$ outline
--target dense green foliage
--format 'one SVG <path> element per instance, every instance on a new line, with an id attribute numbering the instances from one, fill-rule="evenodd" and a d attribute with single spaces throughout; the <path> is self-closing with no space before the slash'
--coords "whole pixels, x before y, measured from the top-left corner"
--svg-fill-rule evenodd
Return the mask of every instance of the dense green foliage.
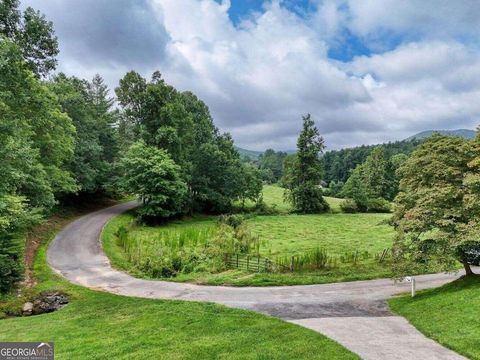
<path id="1" fill-rule="evenodd" d="M 359 165 L 365 162 L 370 153 L 379 145 L 363 145 L 358 147 L 336 150 L 327 151 L 322 158 L 325 174 L 324 180 L 328 184 L 333 181 L 337 182 L 345 183 L 353 170 Z M 418 140 L 409 140 L 383 144 L 381 145 L 384 149 L 386 158 L 391 159 L 394 155 L 401 154 L 409 155 L 421 141 Z"/>
<path id="2" fill-rule="evenodd" d="M 283 175 L 283 163 L 288 154 L 280 151 L 276 152 L 272 149 L 267 149 L 264 153 L 260 154 L 257 161 L 261 174 L 262 180 L 270 184 L 279 182 Z"/>
<path id="3" fill-rule="evenodd" d="M 112 172 L 112 163 L 116 160 L 117 154 L 116 136 L 113 125 L 117 119 L 112 111 L 113 99 L 108 97 L 108 90 L 99 74 L 90 82 L 73 77 L 68 77 L 62 73 L 53 78 L 47 85 L 57 96 L 62 109 L 72 120 L 76 130 L 74 154 L 68 165 L 68 169 L 74 177 L 80 193 L 96 193 L 104 191 Z"/>
<path id="4" fill-rule="evenodd" d="M 393 298 L 388 302 L 393 311 L 405 317 L 422 333 L 443 345 L 471 359 L 480 359 L 480 328 L 478 324 L 478 315 L 480 311 L 480 276 L 473 277 L 472 276 L 462 278 L 445 286 L 420 292 L 414 298 L 407 296 Z"/>
<path id="5" fill-rule="evenodd" d="M 120 164 L 121 172 L 121 184 L 125 190 L 137 194 L 140 198 L 143 205 L 138 211 L 141 218 L 147 222 L 154 222 L 158 219 L 167 219 L 181 213 L 186 208 L 185 204 L 187 201 L 187 185 L 181 178 L 181 168 L 174 162 L 166 151 L 152 146 L 148 146 L 141 141 L 132 145 L 121 160 Z"/>
<path id="6" fill-rule="evenodd" d="M 188 185 L 190 202 L 183 202 L 183 209 L 178 209 L 178 213 L 192 210 L 214 212 L 221 212 L 229 210 L 234 200 L 257 199 L 262 189 L 257 170 L 241 162 L 240 157 L 229 134 L 220 134 L 214 125 L 207 106 L 190 92 L 180 93 L 163 80 L 159 72 L 153 74 L 152 79 L 148 82 L 137 73 L 129 71 L 121 81 L 116 93 L 122 109 L 119 132 L 124 149 L 137 140 L 141 139 L 149 146 L 165 150 L 180 168 L 182 180 Z"/>
<path id="7" fill-rule="evenodd" d="M 330 207 L 323 197 L 323 192 L 320 186 L 322 180 L 323 174 L 321 163 L 319 155 L 325 147 L 323 138 L 320 135 L 310 114 L 303 117 L 303 128 L 299 136 L 297 143 L 297 152 L 290 160 L 285 162 L 285 173 L 282 181 L 287 190 L 286 194 L 287 198 L 292 204 L 294 211 L 301 213 L 315 213 L 327 211 Z"/>
<path id="8" fill-rule="evenodd" d="M 55 203 L 55 196 L 77 190 L 76 185 L 67 168 L 67 164 L 73 153 L 75 129 L 69 117 L 61 111 L 54 95 L 41 83 L 33 75 L 24 61 L 18 47 L 6 40 L 1 40 L 0 45 L 0 177 L 0 226 L 1 230 L 0 259 L 0 266 L 2 273 L 2 291 L 19 280 L 22 257 L 21 248 L 18 244 L 19 231 L 25 227 L 26 219 L 33 220 L 38 219 L 36 213 L 50 209 Z"/>
<path id="9" fill-rule="evenodd" d="M 478 186 L 476 168 L 478 156 L 472 143 L 462 138 L 434 135 L 420 145 L 399 170 L 401 177 L 399 194 L 396 199 L 395 224 L 398 233 L 395 240 L 396 272 L 400 277 L 414 269 L 421 270 L 427 263 L 433 263 L 444 270 L 454 270 L 459 259 L 464 265 L 467 273 L 471 272 L 465 253 L 472 244 L 478 243 L 478 228 L 480 217 L 480 204 L 478 200 Z"/>
<path id="10" fill-rule="evenodd" d="M 354 169 L 351 174 L 340 193 L 344 197 L 351 200 L 356 204 L 347 201 L 343 207 L 349 212 L 353 212 L 355 209 L 359 211 L 384 212 L 389 212 L 390 208 L 387 200 L 392 200 L 397 192 L 397 183 L 395 174 L 396 168 L 402 163 L 403 155 L 397 155 L 390 160 L 386 158 L 385 152 L 383 147 L 379 146 L 372 151 L 365 161 Z"/>
<path id="11" fill-rule="evenodd" d="M 113 110 L 114 99 L 109 97 L 108 89 L 99 75 L 88 81 L 60 73 L 47 81 L 40 82 L 39 78 L 54 68 L 57 45 L 52 26 L 42 15 L 30 8 L 21 17 L 17 1 L 3 1 L 0 5 L 0 30 L 5 37 L 0 39 L 0 174 L 3 180 L 0 186 L 0 221 L 4 235 L 0 247 L 0 269 L 12 279 L 2 279 L 11 286 L 21 278 L 22 260 L 21 232 L 28 227 L 24 219 L 38 220 L 56 204 L 81 201 L 88 196 L 117 193 L 120 189 L 138 194 L 145 206 L 138 212 L 143 221 L 154 222 L 191 211 L 223 212 L 229 210 L 234 202 L 258 201 L 262 186 L 258 169 L 242 162 L 229 134 L 220 134 L 214 125 L 207 106 L 190 92 L 180 93 L 164 82 L 159 73 L 154 73 L 150 83 L 133 71 L 126 74 L 116 89 L 120 110 Z"/>
<path id="12" fill-rule="evenodd" d="M 28 6 L 22 14 L 19 8 L 19 0 L 2 0 L 0 3 L 0 39 L 2 36 L 13 42 L 18 46 L 22 56 L 26 63 L 26 66 L 38 76 L 46 76 L 50 71 L 55 69 L 57 62 L 56 57 L 59 51 L 57 38 L 54 34 L 53 23 L 46 20 L 44 15 Z"/>

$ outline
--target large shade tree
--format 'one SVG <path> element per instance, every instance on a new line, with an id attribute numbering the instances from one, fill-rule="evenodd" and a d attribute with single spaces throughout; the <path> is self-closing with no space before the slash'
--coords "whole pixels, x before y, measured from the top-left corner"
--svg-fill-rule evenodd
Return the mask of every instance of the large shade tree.
<path id="1" fill-rule="evenodd" d="M 394 221 L 397 232 L 394 244 L 395 266 L 396 275 L 400 276 L 424 270 L 426 266 L 433 266 L 437 269 L 448 271 L 455 269 L 459 260 L 463 265 L 468 275 L 472 273 L 469 262 L 468 253 L 479 240 L 478 233 L 480 214 L 480 206 L 478 198 L 478 153 L 472 143 L 462 138 L 434 135 L 418 147 L 399 170 L 400 180 L 400 191 L 395 200 L 396 206 Z"/>
<path id="2" fill-rule="evenodd" d="M 45 76 L 51 71 L 55 69 L 57 62 L 56 57 L 59 53 L 57 36 L 56 38 L 52 22 L 46 20 L 44 15 L 30 7 L 26 8 L 22 13 L 19 8 L 20 2 L 17 0 L 2 0 L 0 3 L 0 35 L 16 44 L 19 48 L 28 68 L 37 76 Z"/>
<path id="3" fill-rule="evenodd" d="M 155 147 L 146 145 L 143 141 L 139 141 L 131 146 L 121 161 L 120 166 L 122 174 L 121 184 L 125 190 L 138 195 L 144 206 L 139 209 L 138 213 L 143 221 L 150 223 L 175 216 L 184 212 L 186 208 L 187 196 L 187 184 L 181 179 L 180 167 L 174 162 L 166 151 Z"/>

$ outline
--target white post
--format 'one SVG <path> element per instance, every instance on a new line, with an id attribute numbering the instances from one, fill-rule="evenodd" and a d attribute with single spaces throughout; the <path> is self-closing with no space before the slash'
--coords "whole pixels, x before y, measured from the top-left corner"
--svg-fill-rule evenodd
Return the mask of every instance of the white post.
<path id="1" fill-rule="evenodd" d="M 411 283 L 411 295 L 413 298 L 416 294 L 416 280 L 414 276 L 409 276 L 405 278 L 405 280 Z"/>

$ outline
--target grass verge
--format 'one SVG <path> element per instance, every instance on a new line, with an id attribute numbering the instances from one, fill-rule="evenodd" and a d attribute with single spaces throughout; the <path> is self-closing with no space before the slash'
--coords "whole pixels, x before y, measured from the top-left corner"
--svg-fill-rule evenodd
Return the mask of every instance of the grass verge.
<path id="1" fill-rule="evenodd" d="M 480 359 L 480 328 L 479 324 L 480 304 L 480 275 L 465 277 L 444 286 L 435 289 L 422 291 L 414 298 L 407 296 L 393 298 L 388 302 L 393 311 L 406 318 L 422 333 L 443 345 L 471 359 Z"/>
<path id="2" fill-rule="evenodd" d="M 37 280 L 36 290 L 58 289 L 69 294 L 71 302 L 61 311 L 37 316 L 5 319 L 0 321 L 0 340 L 5 341 L 55 341 L 56 359 L 103 359 L 107 358 L 124 359 L 197 359 L 201 358 L 230 359 L 357 359 L 355 355 L 333 341 L 317 333 L 280 320 L 246 311 L 231 309 L 218 305 L 202 303 L 131 298 L 86 289 L 69 283 L 52 272 L 46 261 L 46 248 L 59 227 L 55 227 L 50 234 L 42 233 L 33 266 L 33 274 Z"/>

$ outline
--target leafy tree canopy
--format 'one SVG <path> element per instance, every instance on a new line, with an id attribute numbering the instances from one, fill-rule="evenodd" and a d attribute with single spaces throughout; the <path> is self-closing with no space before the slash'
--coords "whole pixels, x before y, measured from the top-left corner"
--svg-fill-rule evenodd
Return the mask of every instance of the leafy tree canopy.
<path id="1" fill-rule="evenodd" d="M 59 53 L 57 36 L 56 38 L 52 22 L 46 20 L 44 15 L 29 6 L 22 14 L 19 8 L 19 0 L 2 0 L 0 3 L 0 35 L 15 43 L 19 48 L 23 58 L 26 62 L 28 68 L 37 76 L 45 76 L 56 67 L 57 63 L 56 57 Z"/>
<path id="2" fill-rule="evenodd" d="M 480 207 L 478 201 L 476 168 L 478 164 L 478 151 L 472 143 L 462 138 L 434 135 L 421 145 L 417 149 L 398 171 L 401 176 L 400 191 L 396 199 L 396 208 L 394 221 L 397 232 L 394 247 L 396 273 L 400 276 L 407 274 L 411 271 L 420 270 L 427 264 L 433 264 L 443 270 L 454 270 L 457 259 L 463 263 L 467 272 L 471 273 L 466 254 L 472 244 L 478 241 L 478 228 L 480 216 Z"/>

